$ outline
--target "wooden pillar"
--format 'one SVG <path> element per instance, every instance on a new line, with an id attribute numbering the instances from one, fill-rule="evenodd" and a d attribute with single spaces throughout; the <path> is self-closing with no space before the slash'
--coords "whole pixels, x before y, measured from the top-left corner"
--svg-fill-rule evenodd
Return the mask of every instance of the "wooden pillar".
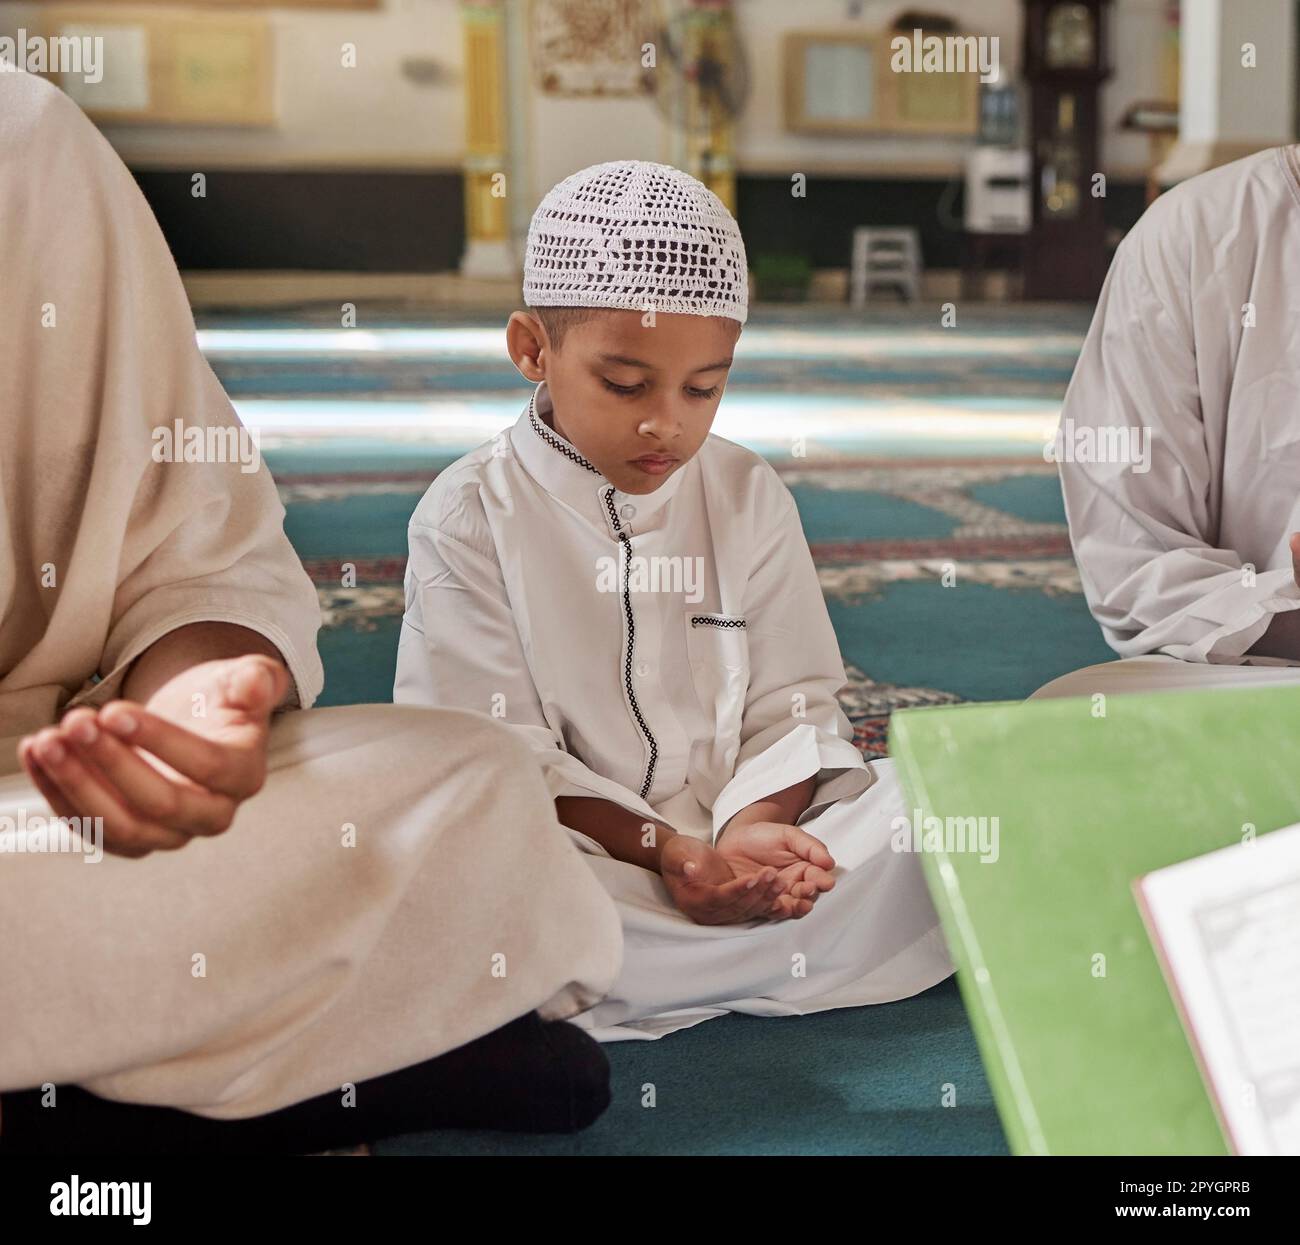
<path id="1" fill-rule="evenodd" d="M 485 278 L 509 278 L 519 273 L 510 238 L 508 163 L 508 113 L 509 85 L 506 73 L 506 0 L 463 0 L 462 11 L 464 43 L 465 135 L 463 170 L 465 194 L 466 244 L 460 267 L 463 276 Z"/>

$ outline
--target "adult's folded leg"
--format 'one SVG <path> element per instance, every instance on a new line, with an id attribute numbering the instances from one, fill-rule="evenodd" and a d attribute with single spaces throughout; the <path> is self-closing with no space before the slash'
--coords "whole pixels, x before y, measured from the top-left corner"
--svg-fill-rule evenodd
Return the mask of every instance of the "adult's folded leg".
<path id="1" fill-rule="evenodd" d="M 587 1127 L 605 1110 L 610 1098 L 608 1061 L 598 1042 L 567 1021 L 544 1021 L 534 1012 L 436 1058 L 362 1082 L 344 1092 L 323 1094 L 263 1116 L 220 1121 L 169 1108 L 113 1102 L 75 1086 L 10 1092 L 0 1096 L 0 1156 L 142 1154 L 291 1154 L 343 1148 L 395 1135 L 449 1128 L 569 1133 Z"/>
<path id="2" fill-rule="evenodd" d="M 478 714 L 404 706 L 363 706 L 286 714 L 273 729 L 267 783 L 225 834 L 136 860 L 107 856 L 94 865 L 75 855 L 0 853 L 0 994 L 6 1009 L 0 1032 L 0 1090 L 75 1083 L 109 1100 L 173 1107 L 219 1120 L 259 1116 L 421 1063 L 480 1037 L 537 1008 L 544 1020 L 573 1016 L 603 995 L 618 973 L 623 943 L 616 909 L 556 821 L 546 785 L 526 749 L 501 726 Z M 45 806 L 20 775 L 0 780 L 0 813 L 43 812 Z"/>

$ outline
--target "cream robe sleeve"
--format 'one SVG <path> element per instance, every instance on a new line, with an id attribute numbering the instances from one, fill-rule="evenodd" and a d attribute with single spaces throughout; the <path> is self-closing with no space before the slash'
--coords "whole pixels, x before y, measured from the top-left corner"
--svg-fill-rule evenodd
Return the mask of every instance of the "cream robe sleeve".
<path id="1" fill-rule="evenodd" d="M 638 794 L 596 773 L 564 747 L 562 738 L 547 721 L 533 682 L 501 570 L 485 527 L 460 504 L 451 522 L 458 534 L 413 520 L 408 529 L 409 558 L 405 578 L 405 611 L 400 635 L 393 701 L 467 709 L 498 718 L 526 742 L 542 770 L 551 795 L 604 798 L 649 819 L 664 820 Z M 605 850 L 585 836 L 594 851 Z"/>
<path id="2" fill-rule="evenodd" d="M 1060 472 L 1072 543 L 1089 605 L 1110 646 L 1124 658 L 1160 651 L 1190 662 L 1239 663 L 1267 628 L 1274 614 L 1300 608 L 1300 593 L 1289 568 L 1249 573 L 1237 552 L 1214 544 L 1220 482 L 1213 480 L 1201 408 L 1201 383 L 1226 389 L 1223 376 L 1201 376 L 1188 280 L 1189 250 L 1194 243 L 1191 225 L 1159 200 L 1117 250 L 1062 408 L 1061 430 L 1115 427 L 1150 430 L 1150 471 L 1137 471 L 1132 463 L 1060 462 Z M 1223 324 L 1208 323 L 1200 332 L 1227 332 Z M 1236 316 L 1241 309 L 1223 305 L 1222 317 Z"/>
<path id="3" fill-rule="evenodd" d="M 730 818 L 743 808 L 815 774 L 819 778 L 812 804 L 800 820 L 801 824 L 829 803 L 868 788 L 876 777 L 853 742 L 852 727 L 835 696 L 846 680 L 841 656 L 811 555 L 792 495 L 772 472 L 768 480 L 772 490 L 764 511 L 777 516 L 755 549 L 743 600 L 750 671 L 741 731 L 741 743 L 733 776 L 713 801 L 712 816 L 715 839 Z"/>
<path id="4" fill-rule="evenodd" d="M 97 704 L 117 693 L 129 663 L 166 633 L 190 622 L 223 621 L 254 629 L 278 647 L 290 668 L 301 706 L 313 702 L 324 681 L 314 642 L 320 619 L 315 591 L 283 531 L 283 507 L 259 454 L 251 472 L 240 461 L 154 461 L 166 447 L 160 430 L 240 430 L 230 403 L 198 349 L 187 298 L 164 239 L 129 172 L 68 97 L 38 78 L 0 75 L 0 416 L 5 436 L 0 481 L 9 547 L 0 552 L 0 593 L 10 606 L 0 627 L 0 709 L 16 729 L 29 729 L 67 704 L 69 695 Z M 194 200 L 195 220 L 216 211 L 211 201 Z"/>

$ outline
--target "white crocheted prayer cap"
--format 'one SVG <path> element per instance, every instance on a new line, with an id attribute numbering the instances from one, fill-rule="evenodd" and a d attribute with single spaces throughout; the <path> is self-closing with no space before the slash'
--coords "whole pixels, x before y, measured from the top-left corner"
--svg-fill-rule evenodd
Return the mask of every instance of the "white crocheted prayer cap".
<path id="1" fill-rule="evenodd" d="M 595 164 L 564 179 L 545 196 L 533 216 L 528 235 L 523 288 L 525 303 L 532 307 L 595 307 L 729 317 L 744 323 L 747 317 L 748 275 L 744 244 L 736 222 L 720 199 L 697 179 L 669 165 L 629 160 Z"/>

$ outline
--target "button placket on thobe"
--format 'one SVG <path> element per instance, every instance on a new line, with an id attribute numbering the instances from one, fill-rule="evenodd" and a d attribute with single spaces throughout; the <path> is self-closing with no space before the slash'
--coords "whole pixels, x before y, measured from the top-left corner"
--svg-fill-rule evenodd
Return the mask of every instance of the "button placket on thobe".
<path id="1" fill-rule="evenodd" d="M 621 589 L 623 600 L 623 648 L 625 669 L 631 669 L 630 689 L 624 679 L 624 696 L 628 711 L 637 728 L 646 732 L 644 778 L 648 774 L 651 784 L 643 790 L 643 798 L 653 804 L 664 795 L 679 791 L 685 782 L 689 744 L 663 680 L 664 613 L 659 594 L 634 591 L 635 567 L 640 560 L 651 566 L 650 560 L 664 555 L 667 536 L 666 515 L 661 515 L 652 530 L 639 532 L 634 525 L 641 512 L 661 510 L 667 503 L 644 502 L 605 483 L 598 489 L 611 537 L 619 543 L 620 573 L 626 576 Z M 648 515 L 645 522 L 656 522 Z"/>

